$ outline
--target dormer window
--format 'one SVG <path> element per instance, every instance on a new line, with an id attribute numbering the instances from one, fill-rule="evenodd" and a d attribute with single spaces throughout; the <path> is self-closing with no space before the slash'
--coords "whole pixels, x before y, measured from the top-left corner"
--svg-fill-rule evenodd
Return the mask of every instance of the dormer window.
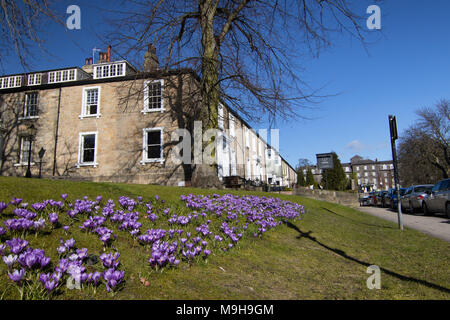
<path id="1" fill-rule="evenodd" d="M 10 76 L 12 77 L 8 77 L 0 78 L 0 89 L 4 89 L 11 88 L 20 87 L 22 84 L 22 76 Z"/>
<path id="2" fill-rule="evenodd" d="M 125 64 L 126 63 L 123 62 L 119 63 L 99 65 L 98 65 L 94 67 L 94 79 L 108 78 L 112 77 L 123 76 L 125 75 Z"/>
<path id="3" fill-rule="evenodd" d="M 42 77 L 43 76 L 39 73 L 35 74 L 32 74 L 28 75 L 28 83 L 27 81 L 28 86 L 35 85 L 40 85 L 41 83 Z"/>
<path id="4" fill-rule="evenodd" d="M 49 84 L 76 80 L 76 69 L 68 69 L 70 70 L 65 70 L 53 71 L 48 73 L 48 82 Z"/>

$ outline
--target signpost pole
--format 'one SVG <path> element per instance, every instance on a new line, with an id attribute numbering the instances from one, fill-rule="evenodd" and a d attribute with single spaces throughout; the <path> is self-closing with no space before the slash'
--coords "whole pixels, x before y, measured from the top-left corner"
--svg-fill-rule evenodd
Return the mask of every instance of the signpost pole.
<path id="1" fill-rule="evenodd" d="M 403 226 L 401 206 L 399 186 L 399 182 L 398 169 L 397 160 L 396 147 L 395 140 L 398 139 L 397 126 L 396 121 L 396 117 L 391 115 L 389 115 L 389 120 L 390 132 L 391 142 L 392 154 L 394 170 L 394 179 L 397 195 L 398 222 L 398 223 L 400 230 L 403 230 Z"/>

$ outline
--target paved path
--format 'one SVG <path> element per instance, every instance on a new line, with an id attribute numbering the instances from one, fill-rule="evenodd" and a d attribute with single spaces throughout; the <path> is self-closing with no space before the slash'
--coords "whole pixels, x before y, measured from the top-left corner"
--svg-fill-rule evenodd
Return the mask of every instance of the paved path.
<path id="1" fill-rule="evenodd" d="M 450 242 L 450 220 L 444 215 L 428 216 L 424 216 L 421 214 L 404 214 L 402 215 L 403 219 L 403 224 L 409 228 L 418 230 L 427 234 L 446 241 Z M 389 209 L 369 206 L 364 206 L 356 208 L 356 209 L 384 219 L 398 223 L 398 219 L 397 212 Z"/>

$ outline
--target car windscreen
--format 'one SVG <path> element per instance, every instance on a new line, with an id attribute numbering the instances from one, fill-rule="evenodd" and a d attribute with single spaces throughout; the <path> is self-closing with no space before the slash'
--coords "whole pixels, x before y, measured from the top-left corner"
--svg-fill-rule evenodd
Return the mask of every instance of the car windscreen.
<path id="1" fill-rule="evenodd" d="M 407 189 L 400 189 L 400 196 L 404 195 Z"/>
<path id="2" fill-rule="evenodd" d="M 415 188 L 414 187 L 414 192 L 419 193 L 426 193 L 427 191 L 431 191 L 432 187 L 433 186 L 420 186 Z"/>

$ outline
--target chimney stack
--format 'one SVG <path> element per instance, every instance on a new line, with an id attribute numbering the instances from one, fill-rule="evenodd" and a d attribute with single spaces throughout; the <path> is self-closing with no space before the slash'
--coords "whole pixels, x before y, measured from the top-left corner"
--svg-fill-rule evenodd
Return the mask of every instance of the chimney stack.
<path id="1" fill-rule="evenodd" d="M 159 62 L 158 58 L 156 54 L 156 48 L 152 45 L 154 44 L 150 44 L 149 43 L 147 52 L 145 53 L 144 60 L 144 72 L 154 72 L 158 70 L 159 68 Z"/>
<path id="2" fill-rule="evenodd" d="M 93 58 L 91 57 L 85 59 L 85 65 L 81 68 L 86 72 L 92 74 L 93 72 Z"/>

